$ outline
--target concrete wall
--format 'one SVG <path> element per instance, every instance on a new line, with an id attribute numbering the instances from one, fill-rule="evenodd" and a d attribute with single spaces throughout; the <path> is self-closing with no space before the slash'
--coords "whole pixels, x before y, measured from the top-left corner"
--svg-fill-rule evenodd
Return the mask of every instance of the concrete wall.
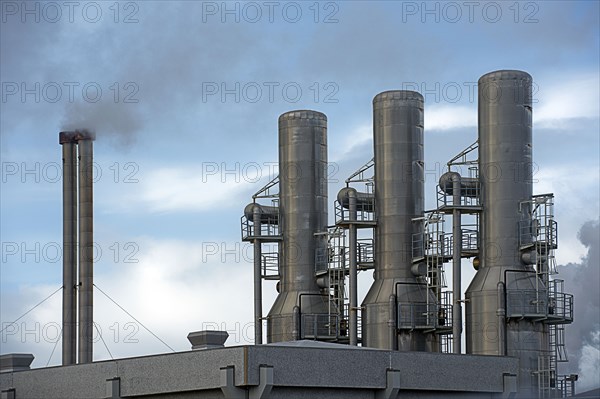
<path id="1" fill-rule="evenodd" d="M 295 345 L 270 345 L 233 347 L 97 362 L 90 364 L 44 368 L 18 372 L 0 374 L 0 388 L 8 398 L 12 393 L 4 392 L 14 388 L 15 399 L 28 398 L 107 398 L 107 379 L 120 378 L 120 397 L 153 398 L 215 398 L 256 396 L 260 390 L 260 365 L 272 366 L 272 390 L 262 398 L 375 398 L 376 393 L 381 395 L 389 385 L 388 370 L 393 369 L 399 379 L 401 397 L 483 397 L 500 397 L 518 369 L 518 360 L 508 357 L 477 356 L 411 352 L 396 352 L 301 341 Z M 230 367 L 234 382 L 227 388 L 225 367 Z"/>

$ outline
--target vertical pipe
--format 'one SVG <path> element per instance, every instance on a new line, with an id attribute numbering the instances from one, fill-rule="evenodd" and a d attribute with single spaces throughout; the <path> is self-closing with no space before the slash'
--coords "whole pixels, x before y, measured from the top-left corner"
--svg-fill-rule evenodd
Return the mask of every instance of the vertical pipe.
<path id="1" fill-rule="evenodd" d="M 389 317 L 388 326 L 390 331 L 389 334 L 389 350 L 398 350 L 397 329 L 397 298 L 395 294 L 391 294 L 389 298 Z"/>
<path id="2" fill-rule="evenodd" d="M 76 299 L 77 257 L 77 148 L 67 132 L 61 132 L 60 137 L 60 142 L 62 146 L 63 172 L 63 279 L 62 328 L 62 365 L 76 364 L 77 333 L 76 318 L 77 313 L 76 309 L 77 303 Z"/>
<path id="3" fill-rule="evenodd" d="M 91 138 L 84 137 L 78 141 L 79 153 L 79 363 L 89 363 L 93 361 L 93 236 L 93 142 Z"/>
<path id="4" fill-rule="evenodd" d="M 261 234 L 261 208 L 256 204 L 253 208 L 253 218 L 254 236 L 256 237 L 254 240 L 254 311 L 255 333 L 255 345 L 259 345 L 262 344 L 262 280 L 261 263 L 262 259 L 261 242 L 259 238 Z"/>
<path id="5" fill-rule="evenodd" d="M 497 287 L 497 294 L 498 308 L 497 312 L 498 320 L 498 353 L 501 357 L 506 355 L 506 333 L 505 328 L 506 305 L 504 299 L 504 288 L 505 286 L 503 282 L 498 282 Z"/>
<path id="6" fill-rule="evenodd" d="M 301 322 L 300 317 L 300 307 L 298 306 L 294 306 L 292 311 L 293 317 L 293 328 L 292 332 L 293 340 L 299 340 L 301 339 L 301 335 L 300 330 L 301 329 L 300 322 Z"/>
<path id="7" fill-rule="evenodd" d="M 358 334 L 357 327 L 358 329 L 357 286 L 357 227 L 355 223 L 350 223 L 349 226 L 349 306 L 349 335 L 350 345 L 356 346 L 358 343 Z M 356 222 L 357 216 L 357 205 L 356 190 L 349 190 L 349 212 L 350 222 Z"/>
<path id="8" fill-rule="evenodd" d="M 461 212 L 459 207 L 461 203 L 461 179 L 459 173 L 452 174 L 453 198 L 453 288 L 453 352 L 457 354 L 461 353 L 462 316 L 462 308 L 461 301 L 462 297 L 461 276 L 461 263 L 462 241 Z"/>

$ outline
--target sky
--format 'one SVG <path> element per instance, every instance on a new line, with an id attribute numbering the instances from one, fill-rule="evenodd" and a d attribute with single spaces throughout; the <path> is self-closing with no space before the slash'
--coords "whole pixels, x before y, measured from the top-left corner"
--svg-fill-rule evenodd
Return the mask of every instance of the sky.
<path id="1" fill-rule="evenodd" d="M 277 117 L 294 109 L 315 109 L 328 116 L 330 224 L 334 224 L 333 201 L 345 178 L 372 157 L 372 98 L 384 90 L 405 89 L 420 91 L 425 99 L 426 209 L 435 208 L 435 185 L 448 160 L 477 139 L 477 80 L 485 73 L 501 69 L 521 69 L 533 75 L 534 193 L 555 193 L 555 216 L 559 226 L 559 246 L 556 256 L 566 292 L 575 292 L 576 320 L 566 331 L 570 361 L 560 371 L 581 373 L 580 388 L 600 387 L 600 328 L 598 243 L 600 143 L 599 124 L 600 9 L 598 1 L 446 2 L 379 1 L 269 2 L 132 1 L 128 2 L 2 2 L 0 32 L 0 151 L 2 168 L 0 219 L 2 258 L 0 273 L 1 353 L 26 352 L 35 354 L 34 367 L 60 364 L 61 293 L 62 277 L 61 151 L 57 134 L 64 129 L 85 128 L 95 130 L 94 239 L 96 243 L 95 282 L 95 319 L 99 332 L 94 345 L 94 360 L 188 350 L 187 333 L 204 329 L 226 329 L 230 335 L 227 345 L 252 344 L 252 248 L 240 239 L 240 216 L 253 194 L 277 172 Z M 264 313 L 276 296 L 274 283 L 264 283 Z M 371 274 L 361 273 L 359 291 L 364 294 L 370 285 Z M 467 262 L 463 288 L 475 273 Z"/>

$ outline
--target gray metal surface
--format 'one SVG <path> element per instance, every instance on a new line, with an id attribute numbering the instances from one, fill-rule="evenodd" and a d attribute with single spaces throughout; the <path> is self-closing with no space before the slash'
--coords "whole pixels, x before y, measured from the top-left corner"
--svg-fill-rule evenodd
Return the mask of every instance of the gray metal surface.
<path id="1" fill-rule="evenodd" d="M 424 204 L 423 97 L 418 93 L 410 91 L 387 91 L 377 95 L 373 100 L 374 159 L 375 175 L 375 218 L 377 222 L 374 233 L 375 249 L 375 264 L 374 281 L 363 302 L 362 323 L 362 333 L 363 345 L 378 348 L 389 348 L 392 340 L 389 323 L 390 317 L 389 295 L 396 295 L 398 303 L 426 303 L 429 295 L 431 301 L 435 301 L 425 284 L 418 283 L 411 271 L 412 261 L 412 252 L 413 218 L 422 217 Z M 437 350 L 437 337 L 433 334 L 425 334 L 417 330 L 401 330 L 398 335 L 396 347 L 400 350 Z"/>
<path id="2" fill-rule="evenodd" d="M 76 364 L 77 348 L 77 326 L 76 322 L 77 312 L 77 292 L 75 288 L 77 281 L 77 208 L 77 145 L 73 140 L 66 138 L 61 134 L 62 155 L 63 163 L 63 291 L 62 314 L 62 365 Z"/>
<path id="3" fill-rule="evenodd" d="M 479 167 L 483 212 L 481 216 L 481 265 L 466 292 L 466 332 L 467 354 L 500 355 L 498 333 L 505 331 L 498 324 L 498 310 L 505 306 L 498 302 L 497 282 L 506 282 L 506 289 L 520 289 L 531 290 L 536 288 L 536 275 L 529 272 L 534 268 L 522 264 L 518 238 L 518 222 L 528 217 L 528 210 L 520 208 L 520 202 L 530 200 L 532 193 L 532 112 L 531 104 L 532 77 L 523 71 L 494 71 L 481 77 L 478 84 Z M 547 347 L 547 335 L 544 325 L 527 320 L 513 320 L 506 326 L 506 355 L 520 358 L 519 387 L 530 385 L 537 367 L 537 361 L 541 348 Z M 509 269 L 519 272 L 505 273 Z"/>
<path id="4" fill-rule="evenodd" d="M 89 138 L 83 138 L 78 141 L 79 155 L 79 305 L 79 363 L 88 363 L 93 361 L 93 338 L 94 334 L 93 319 L 93 223 L 93 140 Z"/>
<path id="5" fill-rule="evenodd" d="M 315 274 L 317 266 L 315 261 L 317 252 L 326 250 L 325 236 L 315 236 L 315 233 L 326 233 L 328 220 L 327 187 L 327 120 L 325 115 L 319 112 L 306 110 L 286 112 L 279 117 L 279 177 L 280 181 L 279 208 L 279 226 L 284 240 L 280 243 L 280 292 L 269 313 L 267 320 L 267 342 L 277 342 L 297 339 L 294 312 L 294 307 L 300 306 L 300 314 L 327 314 L 327 298 L 320 297 L 320 290 L 316 283 Z"/>

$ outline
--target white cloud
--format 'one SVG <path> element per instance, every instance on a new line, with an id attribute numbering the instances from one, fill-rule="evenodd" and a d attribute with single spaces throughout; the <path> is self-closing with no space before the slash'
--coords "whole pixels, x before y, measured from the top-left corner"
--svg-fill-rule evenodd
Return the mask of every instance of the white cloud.
<path id="1" fill-rule="evenodd" d="M 534 85 L 533 123 L 536 128 L 559 128 L 564 129 L 569 127 L 573 119 L 580 118 L 598 119 L 600 115 L 600 96 L 598 90 L 600 83 L 598 73 L 586 73 L 588 74 L 575 75 L 572 79 L 546 82 L 542 80 Z M 459 128 L 477 127 L 477 111 L 476 106 L 452 105 L 440 105 L 434 104 L 430 106 L 425 104 L 425 130 L 436 130 L 441 131 Z"/>
<path id="2" fill-rule="evenodd" d="M 349 155 L 356 149 L 372 141 L 372 124 L 366 122 L 354 128 L 348 135 L 342 136 L 343 140 L 339 145 L 329 146 L 329 150 L 330 154 L 329 159 L 333 162 L 340 162 L 348 158 Z"/>
<path id="3" fill-rule="evenodd" d="M 190 345 L 186 338 L 188 332 L 206 329 L 224 329 L 231 333 L 226 345 L 238 345 L 252 343 L 254 338 L 252 319 L 252 282 L 251 247 L 242 243 L 222 240 L 191 242 L 180 240 L 161 241 L 141 238 L 139 245 L 150 250 L 138 253 L 139 262 L 126 264 L 119 270 L 114 269 L 109 273 L 102 273 L 103 264 L 96 264 L 95 284 L 176 351 L 190 350 Z M 166 346 L 95 288 L 94 293 L 94 320 L 105 342 L 96 335 L 94 360 L 110 359 L 105 343 L 114 358 L 171 352 Z M 2 334 L 2 351 L 32 353 L 36 358 L 32 367 L 45 367 L 52 355 L 50 364 L 59 364 L 61 360 L 61 344 L 58 335 L 61 325 L 61 296 L 60 291 Z M 8 313 L 2 312 L 3 327 L 59 287 L 44 284 L 21 287 L 10 303 L 23 306 L 13 306 Z M 264 307 L 266 312 L 271 304 L 266 294 Z"/>
<path id="4" fill-rule="evenodd" d="M 568 120 L 576 118 L 590 118 L 597 119 L 600 115 L 600 98 L 598 88 L 600 84 L 598 72 L 594 73 L 582 74 L 567 80 L 553 80 L 548 82 L 542 81 L 535 85 L 534 100 L 540 101 L 534 107 L 533 118 L 534 126 L 540 127 L 557 128 L 568 128 Z M 565 133 L 569 133 L 569 129 L 565 129 Z"/>
<path id="5" fill-rule="evenodd" d="M 425 131 L 430 130 L 444 131 L 459 128 L 477 127 L 477 111 L 474 106 L 452 105 L 433 105 L 429 107 L 426 106 L 424 118 L 425 118 Z"/>
<path id="6" fill-rule="evenodd" d="M 239 323 L 240 328 L 251 322 L 252 274 L 251 257 L 252 249 L 246 244 L 215 239 L 203 242 L 167 241 L 145 240 L 142 247 L 151 249 L 140 255 L 140 261 L 117 276 L 112 275 L 102 276 L 108 292 L 134 315 L 162 336 L 178 350 L 188 349 L 189 345 L 184 337 L 190 332 L 225 323 L 227 329 L 236 329 L 235 324 Z M 232 337 L 230 344 L 248 343 L 253 337 L 247 333 L 245 336 Z M 254 331 L 250 327 L 246 333 Z"/>
<path id="7" fill-rule="evenodd" d="M 581 225 L 587 221 L 598 218 L 597 212 L 599 204 L 597 195 L 600 184 L 600 179 L 597 169 L 592 167 L 584 168 L 580 165 L 568 165 L 561 166 L 543 167 L 535 175 L 534 193 L 538 194 L 547 193 L 555 193 L 555 218 L 558 222 L 559 234 L 559 247 L 556 253 L 557 264 L 566 264 L 570 262 L 579 262 L 581 257 L 585 255 L 586 250 L 577 237 L 577 233 Z"/>
<path id="8" fill-rule="evenodd" d="M 431 130 L 442 131 L 460 128 L 477 126 L 477 110 L 472 107 L 460 106 L 461 105 L 447 106 L 432 105 L 429 109 L 426 104 L 424 115 L 424 121 L 425 131 Z M 338 162 L 347 158 L 354 150 L 365 145 L 373 140 L 372 122 L 368 121 L 359 125 L 348 134 L 344 138 L 341 144 L 329 147 L 330 154 L 330 159 L 334 162 Z"/>
<path id="9" fill-rule="evenodd" d="M 226 166 L 211 163 L 184 167 L 161 168 L 150 171 L 140 182 L 139 193 L 131 200 L 151 212 L 196 211 L 206 211 L 214 209 L 219 206 L 240 205 L 240 194 L 252 187 L 256 187 L 256 168 L 245 168 L 240 164 Z M 225 170 L 228 166 L 232 171 Z"/>

